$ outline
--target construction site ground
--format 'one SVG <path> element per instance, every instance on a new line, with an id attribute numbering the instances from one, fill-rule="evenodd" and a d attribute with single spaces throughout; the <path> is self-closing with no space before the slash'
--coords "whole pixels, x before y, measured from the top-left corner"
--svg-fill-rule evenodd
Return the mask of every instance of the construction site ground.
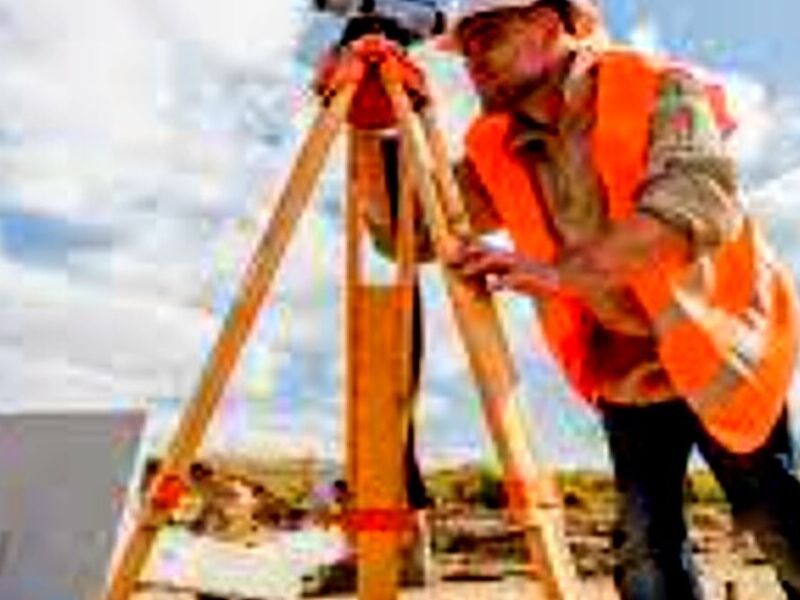
<path id="1" fill-rule="evenodd" d="M 545 599 L 537 583 L 518 579 L 511 579 L 497 582 L 443 582 L 424 588 L 402 590 L 399 596 L 400 600 L 514 600 L 521 599 L 530 600 Z M 765 567 L 749 567 L 737 574 L 735 599 L 740 600 L 780 600 L 784 597 L 776 585 L 770 570 Z M 581 600 L 617 600 L 611 581 L 608 577 L 597 577 L 584 580 Z M 133 600 L 196 600 L 196 594 L 189 592 L 162 590 L 151 590 L 136 594 Z M 710 572 L 705 580 L 709 600 L 726 600 L 726 594 L 723 583 L 727 574 Z M 356 600 L 356 594 L 319 597 L 316 600 Z"/>
<path id="2" fill-rule="evenodd" d="M 280 589 L 288 591 L 301 574 L 318 573 L 313 565 L 331 564 L 341 552 L 336 546 L 342 539 L 337 531 L 312 526 L 291 530 L 258 530 L 257 544 L 241 543 L 236 535 L 230 542 L 215 541 L 210 535 L 192 536 L 183 527 L 173 527 L 161 534 L 161 568 L 151 568 L 145 575 L 146 587 L 133 600 L 197 600 L 197 588 L 167 588 L 166 581 L 205 580 L 210 586 L 203 591 L 218 591 L 215 600 L 276 600 L 297 595 L 231 592 L 246 581 L 248 590 Z M 525 576 L 526 564 L 515 537 L 508 532 L 501 511 L 489 511 L 465 506 L 458 516 L 438 517 L 431 522 L 435 543 L 433 584 L 425 588 L 411 588 L 400 591 L 400 600 L 452 600 L 466 598 L 479 600 L 536 599 L 545 597 L 535 579 Z M 780 600 L 784 598 L 766 561 L 750 537 L 735 532 L 724 504 L 703 493 L 704 501 L 693 501 L 689 510 L 692 546 L 709 600 Z M 566 531 L 583 587 L 580 600 L 612 600 L 617 598 L 610 576 L 613 564 L 609 538 L 614 514 L 611 496 L 597 491 L 597 482 L 583 477 L 580 485 L 569 488 L 567 496 L 575 496 L 566 511 Z M 353 592 L 336 595 L 317 594 L 313 597 L 323 600 L 357 600 Z M 274 587 L 277 582 L 286 582 L 286 587 Z M 175 577 L 178 571 L 184 572 L 185 578 Z M 350 583 L 339 589 L 352 590 Z M 218 592 L 219 588 L 229 590 L 223 595 Z"/>

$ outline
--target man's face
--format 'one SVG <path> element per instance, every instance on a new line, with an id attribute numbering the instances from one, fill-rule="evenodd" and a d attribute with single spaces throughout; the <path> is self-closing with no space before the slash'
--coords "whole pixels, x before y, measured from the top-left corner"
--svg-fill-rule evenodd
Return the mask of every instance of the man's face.
<path id="1" fill-rule="evenodd" d="M 517 9 L 513 8 L 483 13 L 467 18 L 459 25 L 457 34 L 469 73 L 486 108 L 490 110 L 501 110 L 512 106 L 539 86 L 555 68 L 561 56 L 558 40 L 561 30 L 557 15 L 548 8 L 535 9 Z"/>

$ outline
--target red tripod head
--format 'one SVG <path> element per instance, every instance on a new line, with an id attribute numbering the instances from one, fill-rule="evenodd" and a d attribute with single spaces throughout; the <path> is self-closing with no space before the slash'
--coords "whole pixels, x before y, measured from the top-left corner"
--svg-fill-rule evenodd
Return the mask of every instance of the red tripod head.
<path id="1" fill-rule="evenodd" d="M 427 86 L 423 72 L 410 58 L 406 50 L 380 33 L 364 35 L 341 48 L 337 47 L 328 51 L 318 66 L 314 88 L 324 102 L 332 97 L 344 83 L 356 81 L 358 86 L 348 117 L 350 123 L 356 128 L 369 130 L 391 128 L 396 122 L 394 112 L 381 78 L 381 70 L 389 69 L 392 77 L 401 81 L 415 108 L 420 109 L 428 100 Z"/>

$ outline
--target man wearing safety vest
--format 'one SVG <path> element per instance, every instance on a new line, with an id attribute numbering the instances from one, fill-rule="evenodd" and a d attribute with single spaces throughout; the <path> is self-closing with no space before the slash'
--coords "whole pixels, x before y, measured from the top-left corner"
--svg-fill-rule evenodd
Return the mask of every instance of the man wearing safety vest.
<path id="1" fill-rule="evenodd" d="M 751 530 L 773 566 L 789 598 L 800 598 L 800 483 L 792 473 L 792 448 L 788 431 L 787 396 L 797 352 L 795 297 L 791 281 L 740 202 L 735 170 L 723 141 L 733 124 L 726 111 L 722 91 L 684 65 L 610 45 L 604 36 L 598 9 L 588 0 L 463 0 L 442 45 L 462 54 L 484 111 L 466 135 L 466 157 L 457 169 L 474 228 L 482 233 L 504 228 L 515 243 L 513 252 L 466 241 L 450 260 L 463 276 L 481 279 L 493 290 L 511 290 L 535 299 L 545 340 L 573 387 L 599 410 L 607 436 L 620 498 L 618 525 L 612 538 L 618 560 L 614 581 L 624 599 L 677 600 L 702 598 L 687 539 L 682 493 L 690 451 L 697 446 L 723 488 L 738 524 Z"/>

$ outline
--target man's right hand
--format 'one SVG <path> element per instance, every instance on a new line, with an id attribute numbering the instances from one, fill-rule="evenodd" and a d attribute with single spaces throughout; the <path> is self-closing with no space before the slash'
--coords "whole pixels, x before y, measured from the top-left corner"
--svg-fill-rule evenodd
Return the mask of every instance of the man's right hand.
<path id="1" fill-rule="evenodd" d="M 479 242 L 456 241 L 444 258 L 447 264 L 462 276 L 468 279 L 481 281 L 489 291 L 499 291 L 508 290 L 532 297 L 539 297 L 562 293 L 563 291 L 558 273 L 554 267 L 536 261 L 517 252 L 498 248 Z"/>

